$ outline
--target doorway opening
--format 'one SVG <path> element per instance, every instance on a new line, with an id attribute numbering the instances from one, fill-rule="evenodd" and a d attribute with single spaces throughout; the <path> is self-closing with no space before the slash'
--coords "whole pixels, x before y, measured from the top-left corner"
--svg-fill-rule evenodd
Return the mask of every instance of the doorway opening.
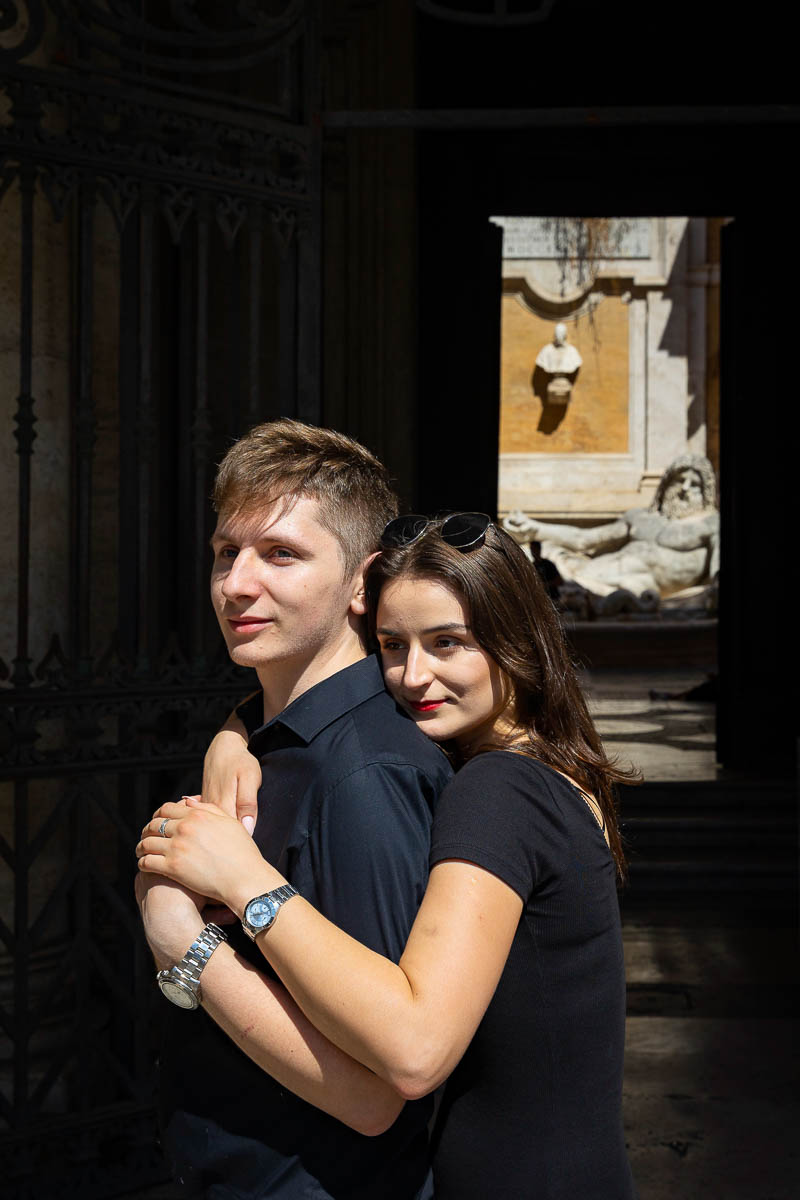
<path id="1" fill-rule="evenodd" d="M 537 564 L 564 621 L 578 658 L 585 664 L 601 732 L 617 751 L 653 778 L 715 777 L 715 700 L 719 549 L 719 343 L 721 218 L 678 216 L 597 217 L 491 216 L 490 221 L 502 230 L 498 516 Z M 648 674 L 635 699 L 629 695 L 631 670 Z"/>

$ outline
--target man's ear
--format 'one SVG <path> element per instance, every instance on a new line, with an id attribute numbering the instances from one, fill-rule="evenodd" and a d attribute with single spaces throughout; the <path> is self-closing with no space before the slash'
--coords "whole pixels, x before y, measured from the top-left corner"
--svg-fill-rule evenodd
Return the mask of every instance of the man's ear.
<path id="1" fill-rule="evenodd" d="M 350 610 L 354 615 L 361 616 L 366 615 L 367 607 L 365 591 L 365 574 L 372 561 L 379 556 L 380 551 L 376 551 L 368 556 L 360 566 L 354 577 L 353 584 L 353 591 L 350 603 Z"/>

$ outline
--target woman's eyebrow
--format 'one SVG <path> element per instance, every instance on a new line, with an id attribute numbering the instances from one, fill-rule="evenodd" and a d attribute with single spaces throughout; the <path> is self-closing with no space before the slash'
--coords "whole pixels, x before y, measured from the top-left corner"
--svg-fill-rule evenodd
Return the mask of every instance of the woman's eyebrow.
<path id="1" fill-rule="evenodd" d="M 426 629 L 422 631 L 423 635 L 428 635 L 439 632 L 456 631 L 467 633 L 469 632 L 469 627 L 460 622 L 451 622 L 442 624 Z"/>
<path id="2" fill-rule="evenodd" d="M 469 628 L 462 623 L 453 622 L 446 623 L 422 630 L 421 634 L 425 636 L 440 632 L 453 631 L 458 631 L 466 633 L 470 632 Z M 378 627 L 375 633 L 386 636 L 402 636 L 397 631 L 382 627 Z"/>

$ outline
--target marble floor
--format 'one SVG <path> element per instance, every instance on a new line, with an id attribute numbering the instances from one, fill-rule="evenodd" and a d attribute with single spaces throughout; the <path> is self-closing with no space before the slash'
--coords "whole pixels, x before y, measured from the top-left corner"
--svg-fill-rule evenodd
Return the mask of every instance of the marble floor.
<path id="1" fill-rule="evenodd" d="M 717 903 L 705 911 L 626 911 L 623 905 L 628 1007 L 624 1101 L 626 1139 L 640 1200 L 792 1200 L 800 1198 L 800 1004 L 800 963 L 796 925 L 727 911 Z M 715 762 L 715 707 L 713 702 L 688 699 L 684 693 L 708 680 L 703 671 L 604 670 L 582 674 L 591 709 L 607 749 L 640 769 L 646 781 L 707 781 L 727 778 Z"/>
<path id="2" fill-rule="evenodd" d="M 650 781 L 712 780 L 720 773 L 715 760 L 715 705 L 711 702 L 684 698 L 685 693 L 707 681 L 709 677 L 701 671 L 668 670 L 605 669 L 581 672 L 581 679 L 595 723 L 607 749 L 623 764 L 632 763 Z"/>
<path id="3" fill-rule="evenodd" d="M 641 1017 L 628 1019 L 624 1102 L 626 1141 L 640 1200 L 794 1200 L 800 1196 L 800 1152 L 797 1134 L 800 1123 L 798 1099 L 798 1019 L 765 1017 L 748 1019 Z"/>

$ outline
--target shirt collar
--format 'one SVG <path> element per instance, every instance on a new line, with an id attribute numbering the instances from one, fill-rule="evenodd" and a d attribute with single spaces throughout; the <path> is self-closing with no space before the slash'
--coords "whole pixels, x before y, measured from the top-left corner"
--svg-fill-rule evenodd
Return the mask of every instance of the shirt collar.
<path id="1" fill-rule="evenodd" d="M 305 743 L 309 743 L 327 726 L 372 697 L 384 691 L 384 682 L 377 655 L 371 655 L 337 672 L 310 688 L 270 721 L 255 728 L 250 724 L 250 747 L 252 751 L 254 740 L 276 725 L 281 725 L 292 732 Z M 259 695 L 255 700 L 260 704 L 262 699 Z"/>

